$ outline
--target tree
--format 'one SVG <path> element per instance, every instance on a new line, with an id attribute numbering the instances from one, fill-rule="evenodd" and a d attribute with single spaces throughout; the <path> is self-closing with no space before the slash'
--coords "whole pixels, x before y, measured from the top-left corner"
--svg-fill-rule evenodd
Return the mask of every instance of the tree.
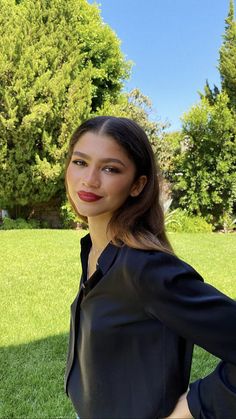
<path id="1" fill-rule="evenodd" d="M 223 43 L 220 49 L 219 53 L 220 55 L 219 60 L 219 64 L 218 68 L 220 72 L 222 88 L 227 94 L 230 100 L 228 104 L 235 112 L 236 108 L 236 23 L 234 15 L 234 0 L 230 0 L 228 16 L 225 20 L 225 32 L 223 36 Z M 220 92 L 220 90 L 215 84 L 212 90 L 210 86 L 207 79 L 204 88 L 204 93 L 199 92 L 202 99 L 203 97 L 207 98 L 210 104 L 214 105 L 217 96 Z"/>
<path id="2" fill-rule="evenodd" d="M 226 23 L 225 32 L 223 37 L 224 39 L 222 46 L 220 50 L 219 70 L 221 75 L 222 89 L 228 94 L 229 100 L 229 105 L 236 113 L 236 23 L 234 15 L 234 1 L 230 0 L 230 4 L 228 16 L 225 21 Z"/>
<path id="3" fill-rule="evenodd" d="M 28 211 L 38 203 L 49 201 L 53 197 L 60 196 L 63 183 L 63 168 L 69 136 L 78 124 L 96 112 L 108 98 L 116 100 L 129 73 L 129 65 L 125 60 L 120 49 L 120 42 L 111 29 L 102 22 L 97 6 L 88 4 L 86 0 L 24 0 L 17 3 L 13 0 L 0 0 L 0 138 L 0 205 L 14 213 L 15 207 L 19 208 L 18 214 Z"/>
<path id="4" fill-rule="evenodd" d="M 175 158 L 176 168 L 176 174 L 174 178 L 174 198 L 175 206 L 179 205 L 190 213 L 203 216 L 217 227 L 224 225 L 224 220 L 229 219 L 234 209 L 236 194 L 236 177 L 235 173 L 236 155 L 235 139 L 236 135 L 236 24 L 234 16 L 234 1 L 230 0 L 229 12 L 227 17 L 223 43 L 220 52 L 219 69 L 221 77 L 222 87 L 221 92 L 215 84 L 212 90 L 207 79 L 204 89 L 204 93 L 200 93 L 201 101 L 184 115 L 182 133 L 183 137 L 182 144 L 182 152 Z"/>
<path id="5" fill-rule="evenodd" d="M 208 80 L 206 80 L 206 83 L 204 87 L 204 93 L 199 92 L 199 94 L 201 99 L 205 98 L 208 100 L 209 104 L 213 106 L 215 103 L 217 97 L 220 92 L 219 88 L 214 84 L 213 90 L 210 86 Z"/>
<path id="6" fill-rule="evenodd" d="M 213 107 L 205 97 L 201 102 L 186 113 L 183 119 L 183 133 L 185 140 L 184 151 L 179 155 L 177 165 L 177 172 L 175 178 L 174 193 L 175 199 L 181 207 L 187 210 L 190 214 L 201 215 L 216 226 L 222 225 L 225 217 L 231 214 L 233 210 L 233 206 L 236 196 L 236 152 L 235 142 L 236 134 L 236 119 L 235 115 L 228 107 L 229 98 L 225 92 L 221 92 L 216 98 L 215 104 Z"/>
<path id="7" fill-rule="evenodd" d="M 172 184 L 176 171 L 176 160 L 181 152 L 182 145 L 183 135 L 181 131 L 173 131 L 171 132 L 164 132 L 159 138 L 156 144 L 156 155 L 161 167 L 162 173 L 165 179 Z"/>

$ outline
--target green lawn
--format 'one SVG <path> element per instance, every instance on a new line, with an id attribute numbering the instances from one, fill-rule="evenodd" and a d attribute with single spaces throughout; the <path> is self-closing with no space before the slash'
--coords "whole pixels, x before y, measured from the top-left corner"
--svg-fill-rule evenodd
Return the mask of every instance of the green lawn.
<path id="1" fill-rule="evenodd" d="M 69 324 L 69 307 L 77 291 L 80 275 L 79 255 L 80 251 L 80 238 L 83 233 L 67 230 L 16 230 L 14 231 L 0 231 L 0 252 L 1 264 L 0 285 L 1 311 L 0 334 L 0 418 L 74 418 L 74 412 L 63 390 L 63 383 Z M 236 235 L 206 234 L 183 234 L 171 233 L 170 238 L 178 255 L 194 266 L 205 278 L 209 282 L 232 297 L 236 299 L 235 270 L 234 265 L 236 245 Z M 192 379 L 208 374 L 218 360 L 198 348 L 194 357 Z"/>

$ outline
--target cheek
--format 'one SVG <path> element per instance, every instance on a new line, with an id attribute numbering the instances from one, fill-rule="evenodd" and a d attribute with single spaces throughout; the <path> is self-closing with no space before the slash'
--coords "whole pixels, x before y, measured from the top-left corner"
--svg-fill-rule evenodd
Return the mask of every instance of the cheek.
<path id="1" fill-rule="evenodd" d="M 67 189 L 69 189 L 71 181 L 70 176 L 70 172 L 69 167 L 66 172 L 65 180 L 67 187 Z"/>
<path id="2" fill-rule="evenodd" d="M 67 190 L 70 196 L 73 194 L 73 191 L 75 187 L 75 177 L 73 173 L 73 170 L 70 168 L 68 168 L 66 174 L 66 180 Z"/>
<path id="3" fill-rule="evenodd" d="M 118 197 L 125 198 L 129 196 L 132 184 L 133 184 L 132 180 L 128 181 L 127 178 L 117 180 L 116 182 L 111 185 L 111 190 L 115 196 L 116 195 Z"/>
<path id="4" fill-rule="evenodd" d="M 76 172 L 72 165 L 69 165 L 66 173 L 66 180 L 68 185 L 72 183 L 73 183 L 73 182 L 76 178 Z"/>

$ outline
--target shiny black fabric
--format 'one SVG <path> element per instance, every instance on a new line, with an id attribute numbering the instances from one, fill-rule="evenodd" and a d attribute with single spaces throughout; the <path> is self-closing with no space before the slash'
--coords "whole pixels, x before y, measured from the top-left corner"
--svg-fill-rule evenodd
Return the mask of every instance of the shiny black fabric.
<path id="1" fill-rule="evenodd" d="M 161 418 L 171 413 L 179 397 L 188 388 L 191 365 L 193 344 L 196 343 L 223 360 L 212 374 L 191 384 L 188 399 L 188 403 L 193 417 L 201 419 L 236 419 L 236 332 L 236 303 L 203 281 L 199 274 L 191 267 L 176 257 L 162 252 L 132 249 L 126 246 L 119 248 L 109 244 L 99 258 L 97 270 L 89 280 L 85 281 L 88 254 L 91 244 L 90 237 L 86 236 L 81 243 L 81 256 L 83 272 L 80 289 L 71 307 L 71 329 L 65 381 L 65 388 L 71 398 L 77 412 L 81 419 L 148 419 Z"/>

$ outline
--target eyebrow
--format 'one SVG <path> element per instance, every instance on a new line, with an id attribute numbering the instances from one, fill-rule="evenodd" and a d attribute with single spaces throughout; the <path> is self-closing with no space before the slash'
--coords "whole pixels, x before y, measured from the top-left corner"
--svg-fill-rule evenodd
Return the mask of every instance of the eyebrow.
<path id="1" fill-rule="evenodd" d="M 120 160 L 115 158 L 109 157 L 108 158 L 104 158 L 100 160 L 101 162 L 106 163 L 110 162 L 117 163 L 121 164 L 122 166 L 126 167 L 124 163 Z M 84 153 L 78 151 L 74 151 L 73 154 L 86 159 L 89 160 L 91 159 L 90 156 Z"/>

